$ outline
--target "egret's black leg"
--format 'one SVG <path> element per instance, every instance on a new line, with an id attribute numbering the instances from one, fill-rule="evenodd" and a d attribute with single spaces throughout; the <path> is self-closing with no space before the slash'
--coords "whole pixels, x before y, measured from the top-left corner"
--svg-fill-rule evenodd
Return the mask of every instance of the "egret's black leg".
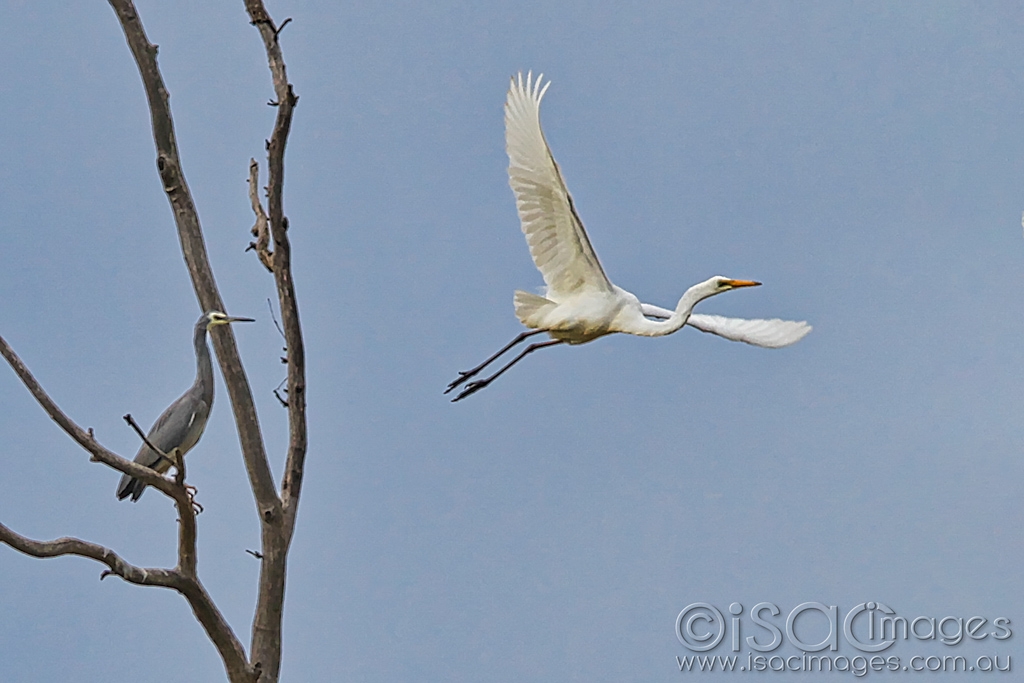
<path id="1" fill-rule="evenodd" d="M 448 393 L 461 384 L 481 371 L 487 366 L 509 350 L 529 337 L 543 332 L 545 330 L 532 330 L 521 333 L 499 351 L 474 368 L 468 371 L 460 371 L 458 378 L 450 383 L 444 393 Z"/>
<path id="2" fill-rule="evenodd" d="M 497 372 L 491 376 L 485 379 L 471 382 L 464 387 L 462 391 L 452 402 L 456 402 L 466 397 L 487 386 L 519 361 L 529 354 L 538 349 L 563 343 L 563 340 L 554 339 L 549 341 L 536 343 L 531 344 L 510 362 L 504 366 Z"/>

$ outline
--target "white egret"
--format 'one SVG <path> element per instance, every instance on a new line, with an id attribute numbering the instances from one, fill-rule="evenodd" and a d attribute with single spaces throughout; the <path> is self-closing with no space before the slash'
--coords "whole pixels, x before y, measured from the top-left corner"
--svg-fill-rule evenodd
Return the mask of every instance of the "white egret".
<path id="1" fill-rule="evenodd" d="M 551 81 L 542 86 L 543 74 L 534 83 L 531 71 L 524 80 L 521 73 L 512 79 L 505 105 L 506 150 L 510 160 L 509 175 L 523 231 L 533 259 L 547 286 L 544 296 L 516 290 L 514 300 L 516 317 L 531 330 L 522 333 L 480 365 L 462 373 L 448 385 L 445 394 L 465 383 L 513 347 L 533 335 L 545 332 L 553 339 L 531 344 L 490 377 L 467 383 L 453 402 L 463 399 L 488 385 L 525 356 L 540 348 L 563 343 L 582 344 L 613 332 L 655 337 L 671 334 L 687 324 L 709 333 L 763 347 L 777 348 L 796 343 L 812 329 L 806 322 L 737 319 L 690 313 L 695 305 L 703 299 L 736 288 L 756 286 L 761 283 L 715 276 L 686 290 L 674 311 L 643 303 L 631 293 L 616 286 L 607 277 L 590 242 L 541 129 L 538 107 Z"/>

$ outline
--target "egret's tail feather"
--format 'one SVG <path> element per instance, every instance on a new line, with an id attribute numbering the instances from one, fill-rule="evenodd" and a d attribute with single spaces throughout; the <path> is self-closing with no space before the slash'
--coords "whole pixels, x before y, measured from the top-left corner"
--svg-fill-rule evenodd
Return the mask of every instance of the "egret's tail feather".
<path id="1" fill-rule="evenodd" d="M 536 328 L 537 326 L 535 318 L 542 308 L 549 306 L 553 306 L 555 303 L 544 297 L 520 290 L 516 290 L 514 296 L 515 313 L 520 322 L 529 327 Z"/>

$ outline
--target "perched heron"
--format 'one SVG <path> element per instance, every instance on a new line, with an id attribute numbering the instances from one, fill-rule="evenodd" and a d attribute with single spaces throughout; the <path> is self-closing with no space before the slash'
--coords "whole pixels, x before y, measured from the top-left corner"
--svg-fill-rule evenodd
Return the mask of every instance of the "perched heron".
<path id="1" fill-rule="evenodd" d="M 231 317 L 219 311 L 207 311 L 197 322 L 194 329 L 194 347 L 197 365 L 196 379 L 190 389 L 163 412 L 148 432 L 147 440 L 164 454 L 157 453 L 144 442 L 133 461 L 162 474 L 166 472 L 198 442 L 205 428 L 212 406 L 214 394 L 214 380 L 211 357 L 206 341 L 207 331 L 215 326 L 238 322 L 253 322 L 251 318 Z M 125 473 L 121 479 L 117 489 L 117 498 L 122 499 L 131 496 L 133 501 L 138 501 L 147 485 Z"/>

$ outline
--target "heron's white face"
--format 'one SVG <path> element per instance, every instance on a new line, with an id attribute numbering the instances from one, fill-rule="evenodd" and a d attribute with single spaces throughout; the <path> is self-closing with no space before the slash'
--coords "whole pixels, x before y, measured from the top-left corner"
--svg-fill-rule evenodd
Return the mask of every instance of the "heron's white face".
<path id="1" fill-rule="evenodd" d="M 231 317 L 220 311 L 209 311 L 206 315 L 208 321 L 207 324 L 207 329 L 220 325 L 228 324 L 234 322 L 253 322 L 254 320 L 250 318 L 238 317 Z"/>

